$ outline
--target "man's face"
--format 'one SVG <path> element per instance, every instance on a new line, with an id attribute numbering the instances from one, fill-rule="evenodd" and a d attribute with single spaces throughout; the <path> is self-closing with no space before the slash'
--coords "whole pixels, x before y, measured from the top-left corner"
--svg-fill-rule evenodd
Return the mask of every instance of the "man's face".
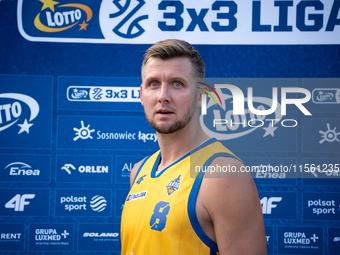
<path id="1" fill-rule="evenodd" d="M 197 102 L 197 91 L 195 83 L 195 79 L 192 65 L 189 58 L 182 57 L 167 60 L 163 60 L 158 58 L 150 58 L 143 70 L 141 90 L 141 98 L 147 120 L 150 124 L 157 132 L 166 134 L 173 133 L 186 127 L 192 118 L 195 112 L 197 106 L 201 106 Z"/>

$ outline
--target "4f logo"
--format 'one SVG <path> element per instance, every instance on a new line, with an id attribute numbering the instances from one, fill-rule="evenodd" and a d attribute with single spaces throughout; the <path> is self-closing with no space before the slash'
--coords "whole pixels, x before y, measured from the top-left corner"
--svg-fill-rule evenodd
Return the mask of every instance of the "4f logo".
<path id="1" fill-rule="evenodd" d="M 282 199 L 282 197 L 274 197 L 266 198 L 268 197 L 263 197 L 261 200 L 262 210 L 263 214 L 270 214 L 272 213 L 272 209 L 277 207 L 277 203 L 279 203 Z"/>
<path id="2" fill-rule="evenodd" d="M 148 15 L 144 15 L 137 17 L 138 18 L 133 17 L 136 13 L 145 4 L 145 0 L 139 0 L 135 1 L 127 0 L 124 5 L 121 5 L 120 0 L 113 0 L 112 2 L 118 10 L 116 12 L 110 13 L 109 18 L 111 19 L 115 19 L 125 13 L 129 8 L 129 13 L 114 27 L 112 31 L 120 37 L 129 39 L 137 37 L 144 33 L 144 29 L 139 23 L 141 20 L 148 19 Z"/>
<path id="3" fill-rule="evenodd" d="M 14 211 L 24 211 L 24 206 L 30 204 L 29 199 L 33 199 L 35 196 L 35 194 L 25 194 L 23 195 L 17 194 L 10 200 L 5 204 L 5 208 L 12 209 L 14 209 Z"/>

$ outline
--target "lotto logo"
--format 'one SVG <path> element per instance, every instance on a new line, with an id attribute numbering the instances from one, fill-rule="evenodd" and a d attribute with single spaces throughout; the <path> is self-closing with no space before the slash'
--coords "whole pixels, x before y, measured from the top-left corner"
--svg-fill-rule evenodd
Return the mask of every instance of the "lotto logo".
<path id="1" fill-rule="evenodd" d="M 21 128 L 19 129 L 18 134 L 25 132 L 29 135 L 29 130 L 34 123 L 30 123 L 38 116 L 40 110 L 39 105 L 36 100 L 29 96 L 23 94 L 15 93 L 4 93 L 0 94 L 0 98 L 1 102 L 7 100 L 11 103 L 1 104 L 0 102 L 0 132 L 7 129 L 13 125 L 21 119 L 22 119 L 23 123 L 17 125 Z M 23 109 L 27 105 L 30 111 L 30 116 L 24 116 Z"/>

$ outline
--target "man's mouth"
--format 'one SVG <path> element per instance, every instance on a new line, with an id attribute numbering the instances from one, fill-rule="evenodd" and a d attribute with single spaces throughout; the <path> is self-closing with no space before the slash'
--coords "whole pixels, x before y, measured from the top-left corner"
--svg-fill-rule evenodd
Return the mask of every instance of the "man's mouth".
<path id="1" fill-rule="evenodd" d="M 166 109 L 161 109 L 159 110 L 155 113 L 162 115 L 168 115 L 173 113 L 173 111 Z"/>

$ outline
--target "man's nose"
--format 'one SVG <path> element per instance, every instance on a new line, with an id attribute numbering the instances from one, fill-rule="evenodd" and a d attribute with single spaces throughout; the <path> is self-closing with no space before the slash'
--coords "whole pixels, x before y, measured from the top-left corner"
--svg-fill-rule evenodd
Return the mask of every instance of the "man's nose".
<path id="1" fill-rule="evenodd" d="M 167 85 L 166 84 L 162 84 L 160 89 L 159 92 L 158 98 L 159 102 L 170 102 L 171 100 L 170 91 Z"/>

